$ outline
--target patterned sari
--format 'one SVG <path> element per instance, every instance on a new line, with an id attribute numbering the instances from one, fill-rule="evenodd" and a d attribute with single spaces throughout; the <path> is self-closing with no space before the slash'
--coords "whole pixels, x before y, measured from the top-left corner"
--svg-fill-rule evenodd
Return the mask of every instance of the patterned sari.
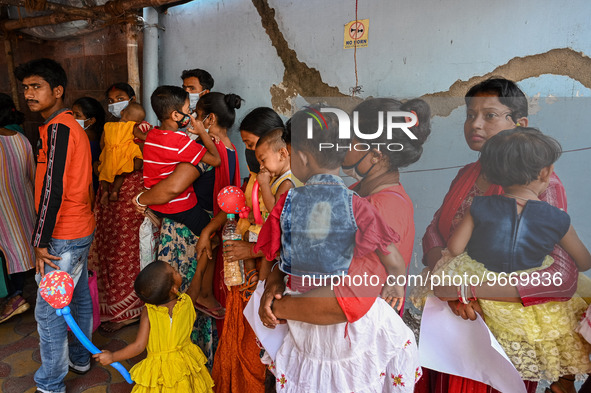
<path id="1" fill-rule="evenodd" d="M 140 270 L 139 255 L 139 228 L 145 216 L 136 212 L 132 199 L 143 190 L 143 184 L 142 171 L 136 171 L 126 176 L 119 193 L 118 201 L 110 201 L 107 206 L 100 205 L 98 197 L 94 208 L 97 225 L 94 240 L 89 255 L 89 266 L 98 271 L 98 283 L 100 299 L 101 321 L 121 322 L 139 317 L 143 304 L 134 291 L 134 282 Z M 97 195 L 101 195 L 100 188 Z"/>

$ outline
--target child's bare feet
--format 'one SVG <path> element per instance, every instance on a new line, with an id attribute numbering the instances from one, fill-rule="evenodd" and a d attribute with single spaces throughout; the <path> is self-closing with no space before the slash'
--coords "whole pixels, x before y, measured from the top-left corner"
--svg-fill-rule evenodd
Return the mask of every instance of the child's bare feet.
<path id="1" fill-rule="evenodd" d="M 117 201 L 118 199 L 118 192 L 114 191 L 112 191 L 109 196 L 109 200 L 112 201 Z"/>
<path id="2" fill-rule="evenodd" d="M 108 192 L 103 192 L 101 196 L 100 202 L 103 206 L 107 206 L 109 202 L 109 196 Z"/>

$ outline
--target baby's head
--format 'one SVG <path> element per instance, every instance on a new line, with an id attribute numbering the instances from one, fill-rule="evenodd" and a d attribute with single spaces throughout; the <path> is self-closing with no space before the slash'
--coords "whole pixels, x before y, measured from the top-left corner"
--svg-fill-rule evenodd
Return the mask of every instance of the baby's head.
<path id="1" fill-rule="evenodd" d="M 526 185 L 541 178 L 544 170 L 546 178 L 552 173 L 552 167 L 562 153 L 561 145 L 554 139 L 542 133 L 536 128 L 518 127 L 513 129 L 501 131 L 486 142 L 481 151 L 480 159 L 483 174 L 489 182 L 505 187 L 517 185 Z"/>
<path id="2" fill-rule="evenodd" d="M 312 106 L 303 109 L 294 114 L 286 126 L 286 130 L 291 140 L 291 168 L 294 175 L 300 180 L 305 182 L 312 174 L 307 170 L 314 167 L 316 173 L 332 171 L 341 167 L 347 150 L 343 148 L 338 149 L 321 150 L 321 146 L 342 146 L 351 144 L 349 140 L 339 139 L 339 124 L 337 116 L 331 112 L 319 112 L 320 106 Z"/>
<path id="3" fill-rule="evenodd" d="M 160 261 L 155 261 L 146 266 L 138 275 L 134 284 L 134 289 L 138 296 L 144 303 L 156 305 L 162 305 L 175 298 L 182 283 L 182 278 L 178 272 L 168 263 Z"/>
<path id="4" fill-rule="evenodd" d="M 289 169 L 289 155 L 284 138 L 285 129 L 281 128 L 277 128 L 261 136 L 256 144 L 255 155 L 260 164 L 260 168 L 268 170 L 272 177 L 282 175 L 285 171 Z"/>
<path id="5" fill-rule="evenodd" d="M 130 102 L 121 112 L 121 121 L 127 122 L 130 121 L 136 122 L 138 123 L 144 120 L 145 116 L 145 112 L 142 106 L 135 102 Z"/>

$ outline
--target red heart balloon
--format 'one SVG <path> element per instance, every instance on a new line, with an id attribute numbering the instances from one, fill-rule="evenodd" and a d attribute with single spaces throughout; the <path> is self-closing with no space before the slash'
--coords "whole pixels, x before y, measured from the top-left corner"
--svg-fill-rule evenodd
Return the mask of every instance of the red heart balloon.
<path id="1" fill-rule="evenodd" d="M 39 285 L 39 291 L 43 299 L 47 301 L 53 308 L 60 309 L 70 304 L 72 298 L 74 287 L 74 283 L 72 277 L 66 272 L 57 270 L 46 274 L 42 279 Z"/>
<path id="2" fill-rule="evenodd" d="M 246 201 L 245 196 L 243 192 L 239 187 L 233 186 L 227 186 L 218 193 L 217 200 L 220 209 L 227 213 L 232 214 L 236 214 L 240 212 L 246 205 Z"/>

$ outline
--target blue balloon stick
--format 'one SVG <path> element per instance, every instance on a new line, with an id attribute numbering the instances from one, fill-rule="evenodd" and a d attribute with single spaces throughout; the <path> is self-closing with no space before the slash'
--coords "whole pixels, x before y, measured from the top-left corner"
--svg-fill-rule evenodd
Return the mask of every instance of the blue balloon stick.
<path id="1" fill-rule="evenodd" d="M 62 309 L 57 309 L 56 311 L 57 315 L 63 316 L 66 322 L 74 334 L 87 350 L 93 354 L 97 354 L 101 352 L 88 338 L 81 330 L 71 314 L 69 306 L 67 306 Z M 118 371 L 129 384 L 132 384 L 133 382 L 129 373 L 125 367 L 118 362 L 114 362 L 109 364 Z"/>

